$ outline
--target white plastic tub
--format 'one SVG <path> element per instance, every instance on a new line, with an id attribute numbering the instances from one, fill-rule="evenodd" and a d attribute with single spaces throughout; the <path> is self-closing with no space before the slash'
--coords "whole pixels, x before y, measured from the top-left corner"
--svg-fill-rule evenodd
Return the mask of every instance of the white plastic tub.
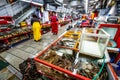
<path id="1" fill-rule="evenodd" d="M 79 49 L 80 53 L 91 56 L 95 57 L 102 58 L 105 52 L 105 50 L 110 38 L 110 35 L 107 33 L 102 29 L 90 28 L 90 32 L 86 30 L 88 29 L 86 28 L 84 28 L 82 32 L 82 36 L 81 34 Z"/>

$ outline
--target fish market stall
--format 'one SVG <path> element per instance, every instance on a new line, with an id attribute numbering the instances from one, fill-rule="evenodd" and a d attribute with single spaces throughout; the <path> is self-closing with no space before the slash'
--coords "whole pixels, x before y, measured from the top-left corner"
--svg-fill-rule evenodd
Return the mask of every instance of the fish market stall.
<path id="1" fill-rule="evenodd" d="M 94 80 L 99 80 L 108 79 L 108 73 L 105 66 L 106 63 L 109 62 L 109 54 L 108 56 L 107 50 L 103 49 L 107 52 L 102 51 L 104 50 L 100 50 L 104 53 L 102 53 L 102 56 L 98 57 L 99 56 L 94 56 L 90 55 L 82 54 L 80 50 L 81 42 L 82 42 L 81 38 L 83 34 L 82 35 L 82 31 L 84 31 L 84 29 L 74 29 L 76 30 L 71 30 L 64 33 L 57 39 L 51 44 L 38 54 L 34 59 L 36 63 L 38 72 L 41 74 L 45 75 L 51 79 L 54 80 L 74 80 L 72 79 L 79 80 L 89 80 L 93 79 Z M 105 46 L 109 40 L 109 35 L 108 37 L 104 36 L 104 38 L 107 38 L 104 40 Z M 91 29 L 86 29 L 90 32 L 95 32 Z M 102 32 L 97 32 L 99 31 L 97 30 L 96 34 Z M 101 41 L 100 38 L 99 40 Z M 107 47 L 102 47 L 105 48 Z M 77 34 L 77 38 L 76 36 Z M 76 45 L 77 43 L 77 47 Z M 105 53 L 105 57 L 104 55 Z M 106 61 L 107 59 L 108 61 Z"/>

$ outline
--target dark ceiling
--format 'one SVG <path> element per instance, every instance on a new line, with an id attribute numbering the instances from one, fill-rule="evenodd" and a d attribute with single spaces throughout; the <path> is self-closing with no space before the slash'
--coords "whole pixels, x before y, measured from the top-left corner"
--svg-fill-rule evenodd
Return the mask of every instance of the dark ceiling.
<path id="1" fill-rule="evenodd" d="M 83 0 L 63 0 L 63 4 L 65 4 L 65 7 L 68 8 L 73 8 L 73 9 L 78 11 L 82 13 L 86 12 L 85 11 L 83 2 L 85 1 Z M 67 4 L 67 5 L 66 6 L 66 4 Z"/>
<path id="2" fill-rule="evenodd" d="M 111 0 L 43 0 L 45 5 L 48 4 L 55 6 L 56 6 L 56 8 L 59 6 L 63 6 L 64 4 L 64 7 L 68 8 L 72 8 L 77 11 L 81 12 L 82 11 L 83 12 L 92 11 L 96 9 L 102 8 L 106 8 L 107 3 L 110 1 L 113 1 Z M 34 0 L 36 1 L 38 0 Z"/>
<path id="3" fill-rule="evenodd" d="M 66 6 L 70 6 L 70 7 L 75 8 L 79 6 L 85 6 L 82 4 L 83 3 L 83 0 L 63 0 L 63 4 L 67 4 Z M 75 3 L 74 2 L 77 1 L 77 4 Z M 73 2 L 73 3 L 72 3 Z"/>
<path id="4" fill-rule="evenodd" d="M 109 0 L 63 0 L 63 4 L 68 4 L 64 6 L 68 8 L 70 7 L 70 8 L 73 8 L 76 9 L 76 10 L 81 12 L 81 11 L 87 11 L 90 12 L 90 11 L 93 11 L 100 8 L 106 8 L 106 6 Z M 88 6 L 88 8 L 86 8 L 86 5 Z M 88 4 L 86 4 L 87 2 L 88 1 Z M 76 5 L 75 4 L 76 4 Z M 86 10 L 87 9 L 87 10 Z"/>

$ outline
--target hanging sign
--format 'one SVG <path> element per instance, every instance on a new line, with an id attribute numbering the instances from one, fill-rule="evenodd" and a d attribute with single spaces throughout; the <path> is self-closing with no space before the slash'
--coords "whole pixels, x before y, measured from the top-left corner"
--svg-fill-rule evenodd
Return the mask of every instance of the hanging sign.
<path id="1" fill-rule="evenodd" d="M 49 4 L 47 4 L 46 9 L 46 10 L 55 11 L 56 9 L 56 7 Z"/>

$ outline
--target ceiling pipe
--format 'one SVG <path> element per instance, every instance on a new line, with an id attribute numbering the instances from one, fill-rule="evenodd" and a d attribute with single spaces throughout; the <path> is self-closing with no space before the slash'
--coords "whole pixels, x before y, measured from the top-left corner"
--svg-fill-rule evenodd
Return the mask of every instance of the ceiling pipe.
<path id="1" fill-rule="evenodd" d="M 85 4 L 84 8 L 85 6 L 85 13 L 88 14 L 88 2 L 90 1 L 86 0 L 83 2 L 85 2 L 84 6 Z"/>

